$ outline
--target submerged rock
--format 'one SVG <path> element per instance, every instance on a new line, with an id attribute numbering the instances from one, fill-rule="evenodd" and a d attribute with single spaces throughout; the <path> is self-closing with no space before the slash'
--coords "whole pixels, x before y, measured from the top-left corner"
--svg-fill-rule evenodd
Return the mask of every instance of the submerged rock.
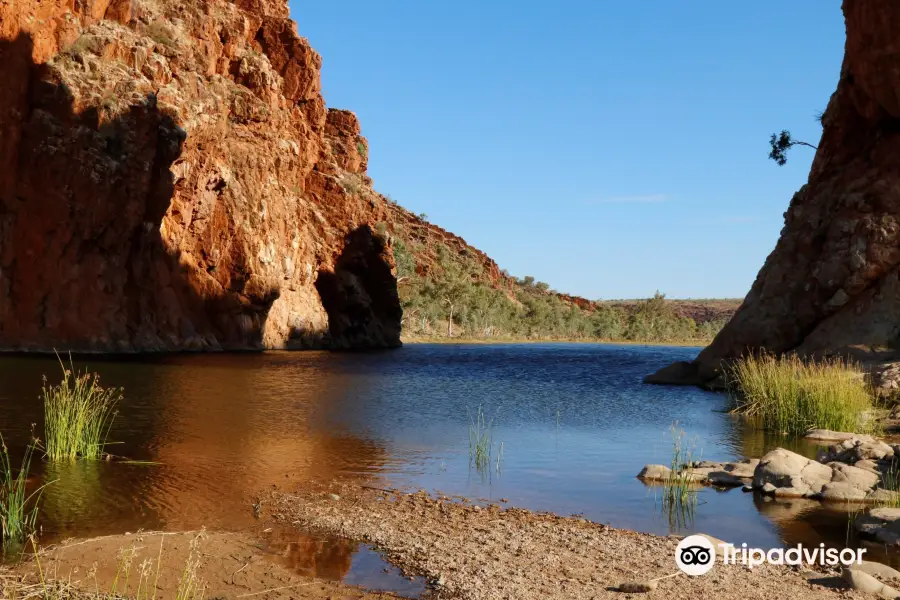
<path id="1" fill-rule="evenodd" d="M 637 478 L 654 481 L 663 481 L 668 480 L 672 472 L 670 468 L 664 465 L 656 464 L 649 464 L 642 469 L 637 476 Z"/>
<path id="2" fill-rule="evenodd" d="M 812 441 L 816 441 L 832 443 L 842 442 L 848 440 L 856 438 L 868 438 L 868 436 L 860 436 L 859 434 L 844 432 L 838 432 L 825 429 L 813 429 L 807 433 L 804 437 Z"/>
<path id="3" fill-rule="evenodd" d="M 745 485 L 752 479 L 754 471 L 760 459 L 748 459 L 738 462 L 722 462 L 700 461 L 694 463 L 688 467 L 690 473 L 684 473 L 692 483 L 722 487 L 739 487 Z M 668 466 L 656 464 L 645 465 L 636 477 L 640 479 L 652 482 L 665 482 L 672 476 L 672 470 Z"/>

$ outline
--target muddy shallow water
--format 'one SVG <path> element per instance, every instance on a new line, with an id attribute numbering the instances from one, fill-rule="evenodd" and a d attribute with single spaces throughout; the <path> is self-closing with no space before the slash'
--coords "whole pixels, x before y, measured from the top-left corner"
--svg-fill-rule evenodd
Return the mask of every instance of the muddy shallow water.
<path id="1" fill-rule="evenodd" d="M 504 499 L 511 505 L 566 514 L 577 513 L 614 526 L 661 534 L 699 530 L 729 541 L 764 547 L 801 543 L 846 544 L 846 512 L 825 509 L 813 502 L 774 503 L 736 489 L 725 493 L 705 488 L 692 519 L 674 519 L 660 510 L 657 494 L 634 477 L 645 463 L 670 461 L 672 424 L 676 420 L 703 459 L 728 460 L 759 455 L 778 444 L 814 456 L 815 446 L 766 437 L 724 412 L 725 396 L 696 389 L 642 385 L 641 378 L 664 364 L 693 357 L 698 349 L 580 344 L 526 345 L 422 345 L 371 354 L 287 353 L 168 356 L 110 360 L 92 356 L 75 362 L 99 372 L 105 384 L 125 387 L 125 398 L 111 432 L 110 453 L 160 464 L 82 463 L 63 466 L 35 465 L 43 478 L 56 481 L 44 492 L 41 522 L 46 540 L 154 529 L 241 528 L 253 526 L 256 495 L 269 488 L 290 490 L 312 479 L 351 478 L 379 487 L 409 486 L 475 498 Z M 42 408 L 39 398 L 42 375 L 57 381 L 60 367 L 55 358 L 9 357 L 0 360 L 0 431 L 12 449 L 27 443 L 32 422 L 41 430 Z M 470 467 L 468 425 L 480 406 L 493 425 L 492 465 L 481 472 Z M 341 567 L 328 577 L 372 581 L 366 572 L 381 572 L 364 547 L 353 547 L 358 567 L 341 554 Z M 328 572 L 328 551 L 317 554 L 322 573 Z M 502 442 L 499 470 L 496 460 Z"/>

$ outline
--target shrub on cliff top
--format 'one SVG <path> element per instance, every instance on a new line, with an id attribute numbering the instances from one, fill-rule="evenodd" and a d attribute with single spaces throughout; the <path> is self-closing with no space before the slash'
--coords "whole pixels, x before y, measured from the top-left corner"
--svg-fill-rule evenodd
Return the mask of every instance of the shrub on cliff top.
<path id="1" fill-rule="evenodd" d="M 805 361 L 794 355 L 780 358 L 764 353 L 757 356 L 747 356 L 737 361 L 727 373 L 728 385 L 735 404 L 735 412 L 759 421 L 765 428 L 792 435 L 802 435 L 814 428 L 830 429 L 835 431 L 869 433 L 876 427 L 869 414 L 873 407 L 873 394 L 856 366 L 840 359 L 833 359 L 819 362 Z"/>
<path id="2" fill-rule="evenodd" d="M 45 440 L 47 457 L 51 460 L 73 460 L 77 458 L 96 460 L 103 456 L 107 436 L 115 414 L 116 405 L 122 397 L 122 389 L 107 389 L 100 385 L 99 375 L 89 373 L 77 374 L 72 364 L 69 369 L 61 362 L 63 378 L 60 384 L 55 386 L 48 385 L 45 376 L 42 390 L 45 416 Z"/>

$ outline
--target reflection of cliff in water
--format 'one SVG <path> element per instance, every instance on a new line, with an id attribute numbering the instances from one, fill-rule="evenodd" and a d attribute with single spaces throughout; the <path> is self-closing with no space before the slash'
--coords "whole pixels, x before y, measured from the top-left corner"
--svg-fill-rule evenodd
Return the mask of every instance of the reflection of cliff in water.
<path id="1" fill-rule="evenodd" d="M 150 362 L 86 360 L 91 369 L 99 371 L 104 384 L 125 386 L 125 398 L 110 435 L 110 452 L 127 458 L 161 464 L 79 463 L 72 465 L 45 465 L 45 480 L 58 479 L 44 492 L 42 522 L 50 536 L 103 534 L 154 528 L 187 529 L 203 526 L 228 528 L 248 525 L 254 521 L 252 505 L 260 493 L 272 488 L 293 489 L 300 483 L 316 479 L 363 476 L 379 472 L 387 461 L 385 450 L 376 443 L 335 426 L 328 414 L 337 397 L 348 393 L 346 381 L 332 365 L 334 354 L 205 355 L 157 358 Z M 28 358 L 0 362 L 0 379 L 6 383 L 0 418 L 0 432 L 12 431 L 16 447 L 27 441 L 31 422 L 41 431 L 40 374 L 48 373 L 52 382 L 59 367 L 55 359 Z M 5 371 L 15 372 L 15 377 L 3 377 Z"/>

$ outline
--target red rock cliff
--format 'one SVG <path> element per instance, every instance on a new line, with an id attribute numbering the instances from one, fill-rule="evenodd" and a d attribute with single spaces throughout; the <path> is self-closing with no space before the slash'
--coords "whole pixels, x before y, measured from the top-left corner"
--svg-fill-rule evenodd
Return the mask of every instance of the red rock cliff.
<path id="1" fill-rule="evenodd" d="M 0 349 L 119 351 L 250 348 L 391 346 L 399 344 L 400 312 L 389 242 L 372 233 L 375 224 L 388 218 L 390 207 L 354 193 L 353 186 L 370 184 L 365 172 L 368 147 L 353 113 L 326 109 L 320 90 L 320 57 L 296 31 L 283 0 L 0 0 L 0 297 Z"/>
<path id="2" fill-rule="evenodd" d="M 815 356 L 864 350 L 879 356 L 881 349 L 897 348 L 900 337 L 900 4 L 891 0 L 843 0 L 847 39 L 839 83 L 823 116 L 823 134 L 806 184 L 791 200 L 780 239 L 763 266 L 740 309 L 707 349 L 703 350 L 693 364 L 676 364 L 648 378 L 650 382 L 704 383 L 715 378 L 723 361 L 760 348 L 779 353 L 790 351 Z"/>

